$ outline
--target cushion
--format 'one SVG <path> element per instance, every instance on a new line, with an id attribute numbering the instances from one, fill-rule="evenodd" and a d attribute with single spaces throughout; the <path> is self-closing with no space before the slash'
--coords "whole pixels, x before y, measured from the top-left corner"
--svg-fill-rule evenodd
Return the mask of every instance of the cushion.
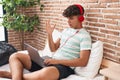
<path id="1" fill-rule="evenodd" d="M 74 75 L 71 75 L 66 78 L 62 79 L 63 80 L 105 80 L 105 77 L 104 76 L 99 74 L 95 76 L 95 78 L 90 79 L 92 78 L 83 77 L 78 75 L 72 74 Z"/>
<path id="2" fill-rule="evenodd" d="M 10 55 L 17 51 L 14 47 L 15 46 L 13 46 L 10 44 L 6 42 L 1 42 L 0 40 L 0 66 L 1 66 L 8 63 L 8 62 Z"/>
<path id="3" fill-rule="evenodd" d="M 103 43 L 100 41 L 96 41 L 96 42 L 92 44 L 92 47 L 90 57 L 88 63 L 86 67 L 76 67 L 75 69 L 75 73 L 79 75 L 80 76 L 92 78 L 96 76 L 100 67 L 101 61 L 102 61 L 103 53 Z"/>
<path id="4" fill-rule="evenodd" d="M 51 52 L 50 47 L 49 49 L 48 37 L 46 40 L 45 47 L 43 51 L 39 51 L 40 55 L 43 56 L 50 56 L 51 57 L 54 52 Z M 59 37 L 60 38 L 61 33 L 57 30 L 55 28 L 52 34 L 53 40 L 55 43 Z"/>
<path id="5" fill-rule="evenodd" d="M 120 71 L 119 67 L 120 69 L 120 64 L 118 65 L 114 66 L 116 65 L 111 65 L 110 67 L 101 69 L 100 71 L 100 75 L 101 74 L 111 79 L 118 80 L 120 80 Z"/>

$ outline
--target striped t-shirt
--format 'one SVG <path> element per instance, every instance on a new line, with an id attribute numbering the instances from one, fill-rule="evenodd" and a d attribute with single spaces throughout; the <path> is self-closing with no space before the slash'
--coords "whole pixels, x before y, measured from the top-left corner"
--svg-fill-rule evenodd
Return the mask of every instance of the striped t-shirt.
<path id="1" fill-rule="evenodd" d="M 83 50 L 90 50 L 91 48 L 91 39 L 90 35 L 84 28 L 78 29 L 77 30 L 72 28 L 68 28 L 64 30 L 63 30 L 61 34 L 60 46 L 53 56 L 54 59 L 63 59 L 61 60 L 69 59 L 73 59 L 81 57 L 80 56 L 80 51 Z"/>

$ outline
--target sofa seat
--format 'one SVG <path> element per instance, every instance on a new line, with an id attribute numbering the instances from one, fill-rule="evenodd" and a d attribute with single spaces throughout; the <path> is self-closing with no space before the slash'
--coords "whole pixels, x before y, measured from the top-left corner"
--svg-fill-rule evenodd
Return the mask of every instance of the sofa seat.
<path id="1" fill-rule="evenodd" d="M 99 74 L 98 74 L 93 78 L 89 78 L 85 77 L 75 74 L 73 75 L 71 75 L 66 78 L 62 79 L 63 80 L 105 80 L 104 76 L 103 76 Z M 49 55 L 46 51 L 48 50 L 39 50 L 39 55 L 42 56 L 52 56 L 50 53 Z M 10 71 L 9 64 L 7 64 L 2 66 L 1 65 L 0 70 L 5 71 L 3 70 L 7 71 Z M 19 51 L 19 53 L 28 54 L 27 50 L 23 50 L 25 51 Z M 29 71 L 25 69 L 24 70 L 24 74 L 29 73 Z M 0 80 L 12 80 L 10 79 L 4 78 L 0 78 Z"/>
<path id="2" fill-rule="evenodd" d="M 77 75 L 78 74 L 73 74 L 75 75 L 71 75 L 66 78 L 62 79 L 63 80 L 105 80 L 104 76 L 103 76 L 99 74 L 98 74 L 93 78 L 89 78 Z M 2 66 L 1 65 L 0 70 L 5 71 L 3 70 L 7 71 L 10 71 L 9 64 L 7 64 Z M 40 54 L 38 55 L 43 56 L 47 56 L 45 55 L 50 56 L 52 55 L 46 53 L 46 55 L 42 53 L 45 53 L 47 51 L 43 50 L 39 50 L 39 52 Z M 21 53 L 27 54 L 29 53 L 25 50 L 26 51 L 18 51 Z M 28 70 L 24 69 L 24 74 L 29 73 L 30 73 Z M 10 79 L 4 78 L 0 78 L 0 80 L 12 80 Z"/>
<path id="3" fill-rule="evenodd" d="M 98 70 L 99 70 L 102 59 L 103 51 L 103 43 L 100 41 L 96 41 L 93 45 L 92 43 L 92 48 L 90 57 L 88 63 L 86 67 L 77 67 L 75 70 L 75 72 L 76 74 L 68 76 L 67 78 L 61 80 L 105 80 L 104 77 L 105 76 L 103 76 L 99 74 L 98 75 Z M 52 56 L 53 52 L 50 51 L 48 44 L 48 40 L 46 40 L 45 47 L 43 50 L 39 50 L 39 55 L 42 56 Z M 60 36 L 60 32 L 56 30 L 54 30 L 52 36 L 53 34 L 53 40 L 56 41 Z M 7 64 L 2 66 L 1 65 L 0 70 L 3 70 L 10 71 L 9 66 L 9 64 Z M 20 53 L 28 54 L 29 53 L 25 50 L 26 51 L 20 51 Z M 0 78 L 0 80 L 10 80 L 12 79 Z M 29 71 L 24 69 L 24 73 L 29 73 Z"/>
<path id="4" fill-rule="evenodd" d="M 64 79 L 61 80 L 104 80 L 104 76 L 103 76 L 99 74 L 94 78 L 90 78 L 92 79 L 84 77 L 76 75 L 71 75 L 68 77 Z M 9 64 L 7 64 L 2 66 L 1 65 L 0 70 L 3 70 L 10 71 L 9 66 Z M 0 80 L 12 80 L 10 79 L 4 78 L 0 78 Z M 24 73 L 29 73 L 29 71 L 25 69 L 24 68 Z"/>
<path id="5" fill-rule="evenodd" d="M 98 74 L 93 78 L 89 78 L 77 75 L 78 74 L 73 74 L 75 75 L 71 75 L 66 78 L 62 79 L 63 80 L 105 80 L 104 76 L 103 76 L 99 74 Z M 3 70 L 7 71 L 10 71 L 9 64 L 7 64 L 2 66 L 1 65 L 0 70 L 5 71 Z M 39 50 L 39 52 L 40 54 L 38 55 L 43 56 L 47 56 L 45 55 L 50 56 L 52 55 L 46 53 L 46 55 L 42 53 L 45 53 L 47 51 L 43 50 Z M 26 51 L 19 51 L 19 52 L 24 54 L 28 54 L 29 53 L 25 50 Z M 24 69 L 24 74 L 29 73 L 30 73 L 28 70 Z M 0 80 L 12 80 L 10 79 L 4 78 L 0 78 Z"/>

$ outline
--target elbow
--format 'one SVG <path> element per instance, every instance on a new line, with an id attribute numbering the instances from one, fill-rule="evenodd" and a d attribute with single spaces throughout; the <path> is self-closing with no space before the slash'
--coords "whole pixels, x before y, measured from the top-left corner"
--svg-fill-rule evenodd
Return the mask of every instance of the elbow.
<path id="1" fill-rule="evenodd" d="M 84 64 L 84 67 L 86 67 L 88 63 L 89 59 L 87 59 Z"/>
<path id="2" fill-rule="evenodd" d="M 51 48 L 50 46 L 50 51 L 53 52 L 55 52 L 57 50 L 56 46 L 52 46 Z"/>
<path id="3" fill-rule="evenodd" d="M 55 52 L 57 50 L 51 50 L 51 52 Z"/>
<path id="4" fill-rule="evenodd" d="M 57 52 L 55 51 L 59 48 L 55 47 L 50 51 L 53 52 Z"/>
<path id="5" fill-rule="evenodd" d="M 50 49 L 51 52 L 55 52 L 56 51 L 55 47 L 54 49 Z"/>
<path id="6" fill-rule="evenodd" d="M 55 52 L 55 50 L 54 49 L 50 49 L 51 52 Z"/>
<path id="7" fill-rule="evenodd" d="M 85 63 L 81 66 L 84 67 L 88 66 L 87 65 L 87 63 Z"/>
<path id="8" fill-rule="evenodd" d="M 86 67 L 88 65 L 85 63 L 83 63 L 78 66 L 82 67 Z"/>
<path id="9" fill-rule="evenodd" d="M 82 67 L 86 67 L 88 63 L 88 60 L 84 61 L 79 65 Z"/>

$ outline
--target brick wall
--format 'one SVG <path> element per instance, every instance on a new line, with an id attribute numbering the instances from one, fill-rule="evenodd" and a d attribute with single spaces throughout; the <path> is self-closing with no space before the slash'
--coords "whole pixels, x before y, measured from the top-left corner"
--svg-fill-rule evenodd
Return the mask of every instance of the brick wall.
<path id="1" fill-rule="evenodd" d="M 36 7 L 34 12 L 35 12 L 39 15 L 40 21 L 40 30 L 36 30 L 31 34 L 26 34 L 26 41 L 31 44 L 35 47 L 39 49 L 43 49 L 44 48 L 44 44 L 46 36 L 45 27 L 45 21 L 49 19 L 51 20 L 51 24 L 56 24 L 56 28 L 61 31 L 62 30 L 67 27 L 68 27 L 67 20 L 67 19 L 62 16 L 62 13 L 64 9 L 68 6 L 72 4 L 78 3 L 82 5 L 85 9 L 85 20 L 83 24 L 86 29 L 90 32 L 93 40 L 93 42 L 97 40 L 100 40 L 104 42 L 104 57 L 112 60 L 118 62 L 120 62 L 120 0 L 41 0 L 41 4 L 42 2 L 45 6 L 45 7 L 42 13 L 39 9 L 40 8 Z M 13 44 L 14 45 L 19 49 L 18 38 L 16 32 L 11 32 L 10 30 L 9 35 L 9 42 Z M 30 12 L 32 15 L 33 13 Z M 29 11 L 27 12 L 29 13 Z"/>

